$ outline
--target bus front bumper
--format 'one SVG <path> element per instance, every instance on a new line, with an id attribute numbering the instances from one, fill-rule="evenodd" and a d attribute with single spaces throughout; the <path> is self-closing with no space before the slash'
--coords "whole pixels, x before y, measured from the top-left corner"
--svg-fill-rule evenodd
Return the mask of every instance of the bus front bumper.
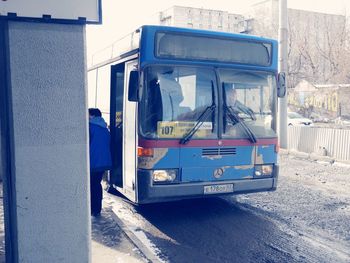
<path id="1" fill-rule="evenodd" d="M 164 202 L 184 199 L 228 195 L 232 195 L 276 190 L 278 175 L 278 165 L 276 165 L 273 177 L 254 179 L 231 180 L 223 181 L 201 182 L 154 185 L 151 179 L 151 172 L 146 170 L 138 170 L 138 181 L 137 186 L 138 192 L 137 199 L 137 203 L 149 203 Z M 230 185 L 233 184 L 233 191 L 225 193 L 205 193 L 205 187 L 223 185 Z"/>

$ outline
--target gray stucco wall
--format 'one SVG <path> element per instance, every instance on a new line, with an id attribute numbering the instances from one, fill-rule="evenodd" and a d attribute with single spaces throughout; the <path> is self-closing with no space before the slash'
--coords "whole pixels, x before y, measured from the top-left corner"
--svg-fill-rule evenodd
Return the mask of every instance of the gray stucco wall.
<path id="1" fill-rule="evenodd" d="M 86 103 L 85 30 L 84 25 L 72 25 L 14 22 L 9 22 L 10 77 L 12 96 L 14 148 L 13 168 L 15 180 L 16 209 L 18 237 L 18 253 L 20 262 L 90 262 L 90 220 L 87 143 L 88 138 Z"/>

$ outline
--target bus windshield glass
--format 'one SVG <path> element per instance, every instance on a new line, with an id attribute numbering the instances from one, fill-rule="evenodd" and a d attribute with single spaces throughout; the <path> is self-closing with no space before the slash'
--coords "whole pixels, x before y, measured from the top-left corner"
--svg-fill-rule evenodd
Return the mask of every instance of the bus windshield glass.
<path id="1" fill-rule="evenodd" d="M 213 138 L 217 138 L 217 93 L 216 78 L 214 70 L 207 69 L 176 66 L 161 66 L 160 65 L 147 67 L 144 72 L 144 86 L 141 95 L 141 103 L 139 104 L 140 132 L 143 137 L 148 138 L 181 139 L 200 121 L 200 126 L 191 137 L 199 139 Z M 208 111 L 209 106 L 212 110 Z"/>
<path id="2" fill-rule="evenodd" d="M 247 138 L 247 134 L 239 123 L 243 121 L 245 125 L 255 137 L 260 138 L 276 137 L 275 126 L 276 128 L 276 121 L 273 116 L 275 116 L 274 93 L 276 89 L 276 82 L 275 77 L 272 73 L 249 71 L 244 71 L 228 69 L 221 69 L 219 72 L 219 76 L 223 97 L 223 113 L 224 119 L 223 138 Z M 239 122 L 233 121 L 229 114 L 236 116 Z"/>

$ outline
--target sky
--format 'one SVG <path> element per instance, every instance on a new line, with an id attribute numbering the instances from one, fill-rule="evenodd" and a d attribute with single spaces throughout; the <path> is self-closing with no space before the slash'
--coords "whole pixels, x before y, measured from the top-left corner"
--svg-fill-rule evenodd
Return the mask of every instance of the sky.
<path id="1" fill-rule="evenodd" d="M 159 12 L 167 9 L 175 5 L 227 11 L 230 13 L 244 14 L 248 11 L 250 6 L 263 0 L 148 0 L 132 1 L 102 0 L 102 25 L 88 25 L 86 30 L 87 40 L 87 53 L 88 59 L 96 52 L 108 46 L 113 42 L 121 38 L 130 33 L 143 24 L 150 24 L 157 16 Z M 350 0 L 287 0 L 287 4 L 289 8 L 335 14 L 343 14 L 350 13 Z"/>

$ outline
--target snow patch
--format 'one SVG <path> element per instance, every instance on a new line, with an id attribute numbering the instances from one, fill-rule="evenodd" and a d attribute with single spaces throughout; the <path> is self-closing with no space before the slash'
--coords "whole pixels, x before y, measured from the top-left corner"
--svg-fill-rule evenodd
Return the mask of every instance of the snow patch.
<path id="1" fill-rule="evenodd" d="M 350 168 L 350 164 L 346 163 L 338 162 L 334 162 L 333 164 L 334 166 L 343 167 Z"/>
<path id="2" fill-rule="evenodd" d="M 158 260 L 162 263 L 168 263 L 168 261 L 166 261 L 158 257 L 161 253 L 161 251 L 152 243 L 150 239 L 148 239 L 146 235 L 142 230 L 138 228 L 133 227 L 128 229 L 134 233 L 134 234 L 142 243 L 145 247 L 147 247 L 152 254 L 156 256 Z"/>
<path id="3" fill-rule="evenodd" d="M 104 197 L 104 201 L 110 205 L 113 212 L 122 222 L 127 230 L 133 233 L 133 234 L 152 255 L 156 258 L 157 262 L 167 263 L 169 262 L 161 258 L 160 259 L 161 252 L 159 248 L 157 248 L 155 244 L 150 240 L 142 230 L 144 223 L 141 218 L 138 218 L 137 213 L 131 208 L 124 206 L 123 202 L 118 202 L 112 199 L 114 197 L 107 194 Z"/>

